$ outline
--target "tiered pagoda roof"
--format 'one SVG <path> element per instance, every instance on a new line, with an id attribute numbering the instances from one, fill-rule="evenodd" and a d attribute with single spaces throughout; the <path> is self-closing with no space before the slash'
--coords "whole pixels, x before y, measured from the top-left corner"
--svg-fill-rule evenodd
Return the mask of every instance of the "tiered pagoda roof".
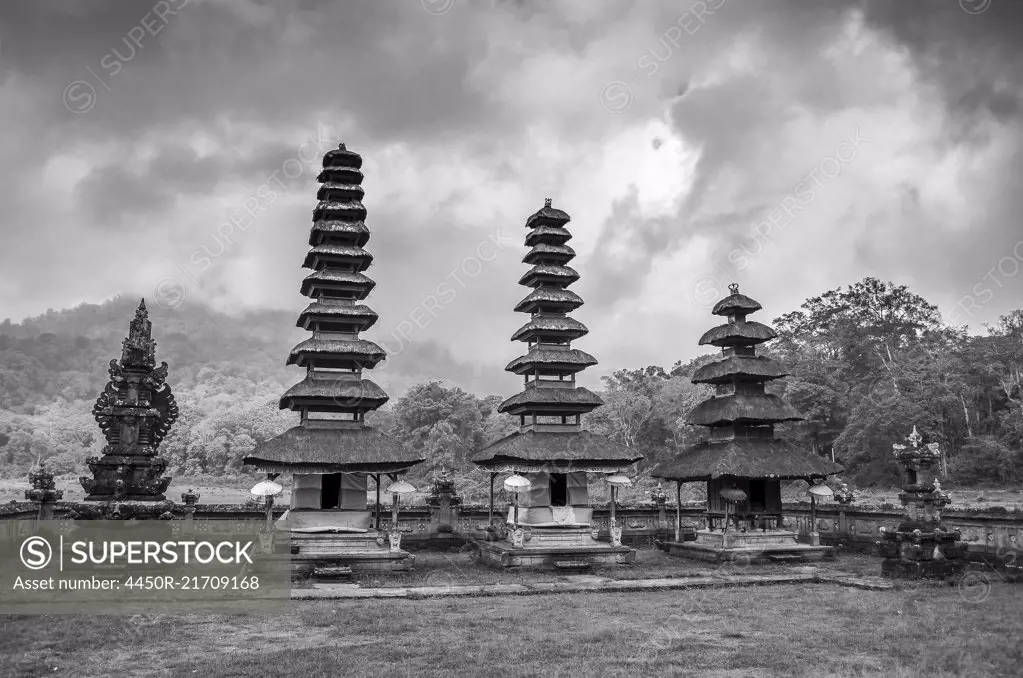
<path id="1" fill-rule="evenodd" d="M 598 362 L 592 355 L 572 347 L 571 342 L 587 334 L 589 329 L 567 314 L 583 305 L 584 301 L 567 287 L 579 279 L 579 273 L 567 265 L 575 256 L 575 251 L 566 244 L 572 236 L 565 226 L 571 220 L 568 214 L 551 206 L 551 199 L 546 199 L 544 207 L 526 219 L 526 246 L 531 248 L 522 261 L 531 267 L 518 282 L 532 291 L 515 306 L 515 311 L 530 314 L 530 319 L 511 336 L 512 340 L 527 343 L 527 353 L 509 362 L 505 370 L 524 377 L 525 390 L 500 404 L 498 411 L 519 417 L 521 429 L 473 455 L 472 461 L 491 470 L 512 469 L 526 471 L 557 464 L 561 470 L 623 470 L 643 457 L 633 450 L 581 429 L 581 415 L 603 405 L 601 398 L 590 390 L 576 386 L 576 374 Z"/>
<path id="2" fill-rule="evenodd" d="M 313 300 L 301 313 L 296 324 L 314 335 L 294 346 L 286 362 L 306 369 L 306 378 L 286 391 L 280 400 L 280 408 L 301 412 L 300 425 L 259 445 L 242 461 L 266 471 L 317 472 L 397 472 L 424 460 L 405 451 L 397 441 L 365 425 L 365 413 L 383 405 L 389 399 L 384 390 L 361 374 L 387 358 L 383 349 L 375 343 L 361 338 L 359 334 L 374 325 L 379 316 L 363 302 L 377 284 L 364 274 L 374 259 L 364 248 L 371 236 L 365 222 L 362 158 L 342 145 L 324 155 L 316 206 L 304 267 L 314 271 L 303 280 L 299 291 Z"/>
<path id="3" fill-rule="evenodd" d="M 829 460 L 803 450 L 785 440 L 774 437 L 774 424 L 804 419 L 780 397 L 765 392 L 765 382 L 788 376 L 784 366 L 770 358 L 756 355 L 756 346 L 776 337 L 774 330 L 758 322 L 746 320 L 746 316 L 763 308 L 758 302 L 738 292 L 738 284 L 731 284 L 729 296 L 719 301 L 712 310 L 713 314 L 727 318 L 727 322 L 711 329 L 702 336 L 699 343 L 722 348 L 722 358 L 697 370 L 692 378 L 692 382 L 714 385 L 716 394 L 693 409 L 687 423 L 707 427 L 710 432 L 709 439 L 687 450 L 674 460 L 663 462 L 651 470 L 654 477 L 683 481 L 709 480 L 723 476 L 762 478 L 795 479 L 829 475 L 841 472 L 842 468 Z"/>

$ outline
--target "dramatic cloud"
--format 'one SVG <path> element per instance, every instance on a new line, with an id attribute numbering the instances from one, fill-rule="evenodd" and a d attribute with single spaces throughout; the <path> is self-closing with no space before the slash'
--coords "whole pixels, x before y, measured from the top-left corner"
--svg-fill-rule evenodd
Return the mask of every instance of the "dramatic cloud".
<path id="1" fill-rule="evenodd" d="M 0 4 L 0 233 L 0 315 L 16 318 L 130 291 L 166 303 L 207 303 L 225 309 L 302 307 L 299 286 L 320 156 L 342 140 L 364 156 L 375 291 L 369 301 L 382 317 L 370 334 L 393 353 L 379 380 L 392 389 L 439 377 L 478 391 L 512 392 L 518 381 L 500 370 L 520 349 L 507 340 L 522 319 L 510 310 L 521 296 L 523 220 L 549 196 L 573 216 L 580 293 L 587 303 L 576 315 L 593 331 L 579 343 L 602 362 L 584 375 L 589 386 L 608 370 L 691 358 L 713 303 L 733 280 L 765 305 L 765 320 L 796 307 L 805 297 L 873 275 L 907 285 L 941 307 L 950 321 L 977 328 L 1020 305 L 1023 230 L 1020 226 L 1023 111 L 1023 4 L 1008 0 L 691 2 L 540 0 L 361 2 L 222 0 L 101 1 L 18 0 Z"/>

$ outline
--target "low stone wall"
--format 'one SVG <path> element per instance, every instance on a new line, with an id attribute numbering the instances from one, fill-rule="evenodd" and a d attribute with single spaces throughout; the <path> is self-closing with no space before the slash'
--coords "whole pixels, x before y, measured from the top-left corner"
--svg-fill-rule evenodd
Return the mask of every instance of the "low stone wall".
<path id="1" fill-rule="evenodd" d="M 488 524 L 488 506 L 466 505 L 448 508 L 442 513 L 429 506 L 405 506 L 399 508 L 399 528 L 403 533 L 403 543 L 413 548 L 433 548 L 456 547 L 479 535 Z M 961 530 L 971 556 L 999 559 L 1003 564 L 1013 564 L 1023 541 L 1023 513 L 990 511 L 946 512 L 943 520 L 949 528 Z M 902 511 L 895 509 L 859 508 L 854 505 L 842 507 L 826 506 L 817 509 L 817 528 L 823 544 L 838 545 L 857 551 L 873 551 L 882 526 L 892 530 L 902 521 Z M 676 509 L 672 504 L 662 508 L 648 504 L 616 509 L 616 515 L 623 528 L 623 543 L 635 546 L 650 546 L 674 533 Z M 229 519 L 264 520 L 266 511 L 254 506 L 219 504 L 196 504 L 190 516 L 184 505 L 176 504 L 173 511 L 177 518 L 199 522 Z M 33 502 L 25 501 L 0 505 L 0 535 L 16 528 L 17 523 L 36 520 L 39 510 Z M 808 504 L 785 505 L 785 524 L 807 540 L 811 529 L 810 508 Z M 592 520 L 599 529 L 601 539 L 608 539 L 610 516 L 607 507 L 595 507 Z M 703 505 L 687 504 L 679 511 L 684 524 L 700 523 L 703 513 Z M 77 504 L 68 502 L 57 502 L 51 506 L 53 518 L 58 520 L 67 516 Z M 380 515 L 381 526 L 390 523 L 390 510 L 385 508 Z M 507 507 L 495 507 L 495 519 L 507 515 Z M 286 507 L 274 507 L 275 517 L 282 515 Z"/>

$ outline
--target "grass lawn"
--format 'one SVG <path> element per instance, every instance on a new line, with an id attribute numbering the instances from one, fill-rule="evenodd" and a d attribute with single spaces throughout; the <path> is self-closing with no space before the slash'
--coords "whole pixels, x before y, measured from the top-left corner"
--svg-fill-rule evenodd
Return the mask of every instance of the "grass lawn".
<path id="1" fill-rule="evenodd" d="M 987 602 L 966 604 L 952 587 L 934 586 L 875 592 L 822 584 L 632 593 L 600 593 L 405 600 L 357 600 L 302 602 L 275 616 L 0 617 L 0 675 L 11 676 L 196 676 L 203 677 L 383 675 L 404 676 L 638 676 L 649 675 L 802 676 L 806 675 L 963 676 L 1018 675 L 1023 664 L 1023 588 L 997 582 Z"/>

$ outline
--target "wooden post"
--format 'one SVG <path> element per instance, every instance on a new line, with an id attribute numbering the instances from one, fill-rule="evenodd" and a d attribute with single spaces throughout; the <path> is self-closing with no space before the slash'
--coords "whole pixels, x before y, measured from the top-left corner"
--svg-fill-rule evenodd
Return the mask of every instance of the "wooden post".
<path id="1" fill-rule="evenodd" d="M 676 523 L 675 538 L 676 542 L 681 541 L 681 481 L 678 479 L 677 484 L 676 511 Z"/>
<path id="2" fill-rule="evenodd" d="M 490 496 L 488 520 L 488 525 L 493 526 L 495 502 L 495 495 L 494 484 L 497 476 L 497 472 L 490 472 Z"/>
<path id="3" fill-rule="evenodd" d="M 610 526 L 614 527 L 616 523 L 615 500 L 615 486 L 611 484 L 610 491 L 611 500 L 610 505 Z"/>
<path id="4" fill-rule="evenodd" d="M 378 530 L 380 529 L 381 485 L 380 487 L 381 479 L 381 475 L 379 474 L 375 474 L 376 490 L 375 523 L 375 529 Z"/>

